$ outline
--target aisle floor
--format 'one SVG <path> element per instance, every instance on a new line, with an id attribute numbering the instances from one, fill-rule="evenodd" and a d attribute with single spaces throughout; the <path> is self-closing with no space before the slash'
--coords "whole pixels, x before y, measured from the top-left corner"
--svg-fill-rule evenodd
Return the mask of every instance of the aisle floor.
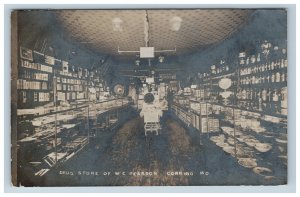
<path id="1" fill-rule="evenodd" d="M 117 131 L 113 131 L 102 133 L 100 137 L 92 140 L 88 147 L 75 157 L 56 169 L 53 169 L 42 177 L 35 177 L 27 184 L 46 186 L 104 186 L 119 185 L 134 186 L 163 185 L 179 186 L 182 185 L 262 185 L 285 184 L 278 178 L 270 179 L 266 179 L 262 176 L 253 173 L 252 169 L 248 169 L 239 165 L 235 159 L 222 151 L 209 140 L 208 136 L 204 136 L 202 140 L 203 146 L 199 145 L 200 140 L 199 135 L 196 131 L 192 131 L 185 128 L 176 120 L 169 117 L 165 117 L 161 135 L 145 138 L 143 130 L 143 121 L 140 117 L 136 117 L 124 123 Z"/>

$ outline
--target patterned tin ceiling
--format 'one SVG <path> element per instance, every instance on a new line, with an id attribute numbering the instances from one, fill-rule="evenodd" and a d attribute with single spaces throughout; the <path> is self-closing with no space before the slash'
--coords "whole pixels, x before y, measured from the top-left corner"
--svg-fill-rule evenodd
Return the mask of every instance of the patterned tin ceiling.
<path id="1" fill-rule="evenodd" d="M 89 47 L 97 52 L 111 54 L 118 56 L 118 47 L 123 51 L 139 51 L 140 47 L 146 46 L 146 45 L 155 47 L 155 50 L 168 50 L 176 48 L 176 54 L 180 54 L 191 51 L 194 49 L 204 47 L 221 41 L 225 39 L 232 33 L 236 31 L 246 20 L 251 12 L 251 10 L 239 9 L 191 9 L 189 10 L 65 10 L 56 12 L 57 17 L 71 39 L 76 41 Z M 134 57 L 135 53 L 126 53 L 122 55 L 130 55 Z"/>

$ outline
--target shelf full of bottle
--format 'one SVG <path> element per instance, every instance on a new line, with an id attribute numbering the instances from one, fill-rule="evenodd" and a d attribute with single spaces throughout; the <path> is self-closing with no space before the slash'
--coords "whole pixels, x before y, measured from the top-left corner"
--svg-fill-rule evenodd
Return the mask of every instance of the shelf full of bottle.
<path id="1" fill-rule="evenodd" d="M 279 59 L 272 61 L 258 64 L 254 64 L 241 65 L 236 75 L 231 77 L 232 81 L 232 86 L 226 91 L 231 91 L 232 95 L 227 100 L 229 104 L 236 105 L 242 109 L 253 111 L 263 112 L 270 115 L 283 116 L 287 115 L 287 59 Z M 209 100 L 209 102 L 213 102 L 223 104 L 224 99 L 220 95 L 225 92 L 218 85 L 217 81 L 212 79 L 210 81 L 200 84 L 202 88 L 202 92 L 207 92 L 203 100 Z"/>
<path id="2" fill-rule="evenodd" d="M 267 114 L 274 115 L 278 115 L 287 116 L 287 94 L 288 96 L 287 87 L 287 83 L 288 79 L 287 72 L 288 62 L 285 56 L 280 58 L 276 58 L 270 59 L 266 61 L 253 61 L 249 62 L 242 61 L 240 62 L 238 83 L 237 94 L 236 92 L 237 104 L 238 106 L 243 109 L 263 112 Z"/>
<path id="3" fill-rule="evenodd" d="M 288 63 L 286 59 L 280 59 L 276 60 L 264 63 L 256 64 L 250 64 L 245 66 L 241 65 L 239 69 L 239 85 L 243 87 L 244 86 L 274 86 L 274 85 L 283 87 L 288 85 L 287 84 L 287 69 Z"/>
<path id="4" fill-rule="evenodd" d="M 274 115 L 287 115 L 288 101 L 288 96 L 287 87 L 279 87 L 279 88 L 275 86 L 276 87 L 268 88 L 247 88 L 239 89 L 237 92 L 237 104 L 240 108 L 249 110 L 253 110 L 263 112 L 267 114 Z"/>
<path id="5" fill-rule="evenodd" d="M 222 91 L 219 92 L 217 91 L 208 97 L 210 99 L 205 99 L 212 103 L 225 106 L 234 106 L 241 109 L 256 112 L 262 113 L 268 115 L 279 117 L 286 117 L 288 113 L 287 109 L 288 107 L 288 94 L 287 87 L 270 86 L 266 87 L 246 87 L 248 88 L 242 87 L 238 88 L 236 92 L 232 92 L 231 96 L 227 97 L 226 102 L 222 96 L 221 98 Z M 219 94 L 219 96 L 215 96 Z"/>

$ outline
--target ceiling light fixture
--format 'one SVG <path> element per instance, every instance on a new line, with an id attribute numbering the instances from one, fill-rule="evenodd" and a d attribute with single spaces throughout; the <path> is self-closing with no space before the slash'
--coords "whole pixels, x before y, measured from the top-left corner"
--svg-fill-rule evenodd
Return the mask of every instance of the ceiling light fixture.
<path id="1" fill-rule="evenodd" d="M 119 31 L 119 32 L 123 31 L 122 25 L 123 21 L 119 18 L 117 17 L 112 20 L 113 30 L 115 31 Z"/>
<path id="2" fill-rule="evenodd" d="M 140 60 L 138 58 L 135 62 L 135 65 L 138 66 L 140 65 Z"/>
<path id="3" fill-rule="evenodd" d="M 159 58 L 158 58 L 160 63 L 163 63 L 165 58 L 164 56 L 160 55 Z"/>
<path id="4" fill-rule="evenodd" d="M 179 30 L 181 26 L 182 20 L 183 19 L 177 16 L 174 17 L 170 20 L 171 28 L 172 31 L 179 31 Z"/>

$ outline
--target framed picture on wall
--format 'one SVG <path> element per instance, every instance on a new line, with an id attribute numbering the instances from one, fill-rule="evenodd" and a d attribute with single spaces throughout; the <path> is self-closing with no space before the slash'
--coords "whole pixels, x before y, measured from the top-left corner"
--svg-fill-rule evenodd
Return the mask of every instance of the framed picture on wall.
<path id="1" fill-rule="evenodd" d="M 20 47 L 20 56 L 22 59 L 26 59 L 32 61 L 33 61 L 33 51 L 29 49 L 22 47 Z"/>

